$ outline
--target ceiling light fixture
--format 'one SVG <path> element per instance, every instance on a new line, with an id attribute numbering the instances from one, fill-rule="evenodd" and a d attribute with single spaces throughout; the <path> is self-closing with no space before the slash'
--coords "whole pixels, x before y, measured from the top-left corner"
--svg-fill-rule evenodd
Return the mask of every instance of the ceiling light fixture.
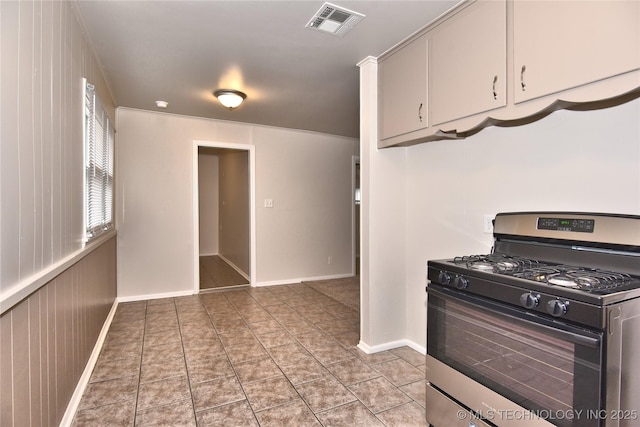
<path id="1" fill-rule="evenodd" d="M 232 110 L 236 108 L 246 99 L 246 95 L 242 92 L 236 90 L 230 89 L 220 89 L 213 92 L 213 94 L 220 102 L 226 109 Z"/>
<path id="2" fill-rule="evenodd" d="M 168 102 L 166 101 L 159 100 L 155 102 L 157 107 L 162 109 L 166 109 L 168 106 Z"/>

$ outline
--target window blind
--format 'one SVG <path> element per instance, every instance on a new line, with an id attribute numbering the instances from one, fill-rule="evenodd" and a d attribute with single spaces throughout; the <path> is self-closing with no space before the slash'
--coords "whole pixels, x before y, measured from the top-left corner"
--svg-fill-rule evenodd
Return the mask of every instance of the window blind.
<path id="1" fill-rule="evenodd" d="M 113 227 L 113 152 L 115 132 L 111 120 L 102 105 L 93 86 L 84 79 L 85 95 L 85 124 L 84 128 L 85 154 L 84 158 L 85 162 L 85 243 Z"/>

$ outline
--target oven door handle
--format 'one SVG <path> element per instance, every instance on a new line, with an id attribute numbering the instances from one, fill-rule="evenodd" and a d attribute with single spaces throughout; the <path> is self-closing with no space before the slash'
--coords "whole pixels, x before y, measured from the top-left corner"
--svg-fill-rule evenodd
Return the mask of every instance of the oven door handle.
<path id="1" fill-rule="evenodd" d="M 550 335 L 554 335 L 559 338 L 563 339 L 574 344 L 580 345 L 584 347 L 595 348 L 600 348 L 601 339 L 598 337 L 591 337 L 580 334 L 566 330 L 559 329 L 546 325 L 540 324 L 538 326 Z"/>
<path id="2" fill-rule="evenodd" d="M 587 336 L 588 331 L 581 330 L 566 324 L 560 324 L 556 321 L 550 320 L 540 316 L 530 314 L 524 311 L 505 306 L 489 300 L 466 293 L 459 292 L 439 285 L 434 285 L 430 283 L 427 288 L 427 292 L 445 299 L 451 299 L 463 301 L 474 306 L 478 309 L 488 311 L 496 315 L 507 317 L 533 324 L 547 334 L 567 341 L 575 344 L 591 348 L 599 348 L 601 343 L 601 337 L 594 332 L 589 333 L 593 336 Z M 531 316 L 537 316 L 534 322 Z"/>

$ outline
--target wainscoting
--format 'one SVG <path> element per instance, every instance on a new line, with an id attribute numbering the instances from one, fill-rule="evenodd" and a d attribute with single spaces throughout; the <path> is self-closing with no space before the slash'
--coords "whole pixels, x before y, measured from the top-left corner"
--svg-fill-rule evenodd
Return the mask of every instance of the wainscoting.
<path id="1" fill-rule="evenodd" d="M 102 328 L 116 297 L 116 237 L 113 236 L 56 277 L 0 316 L 0 426 L 59 425 L 95 345 Z"/>

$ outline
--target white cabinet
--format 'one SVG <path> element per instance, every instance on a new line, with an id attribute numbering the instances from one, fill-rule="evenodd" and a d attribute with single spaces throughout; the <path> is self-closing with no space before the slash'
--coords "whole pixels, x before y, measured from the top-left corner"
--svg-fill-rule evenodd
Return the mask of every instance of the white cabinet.
<path id="1" fill-rule="evenodd" d="M 621 102 L 640 93 L 640 0 L 567 0 L 551 1 L 529 0 L 470 0 L 457 6 L 447 14 L 430 24 L 402 45 L 383 56 L 379 64 L 379 95 L 380 147 L 407 145 L 440 139 L 465 137 L 492 125 L 513 125 L 527 123 L 558 109 L 586 105 L 590 108 L 599 108 Z"/>
<path id="2" fill-rule="evenodd" d="M 431 124 L 435 125 L 502 107 L 507 104 L 507 82 L 506 78 L 507 60 L 506 0 L 499 1 L 479 1 L 463 9 L 433 30 L 430 35 L 429 84 Z"/>
<path id="3" fill-rule="evenodd" d="M 394 53 L 379 64 L 378 76 L 379 80 L 379 104 L 380 136 L 382 140 L 416 131 L 427 127 L 427 38 L 423 36 L 413 41 Z"/>
<path id="4" fill-rule="evenodd" d="M 514 56 L 514 90 L 515 104 L 601 80 L 640 68 L 640 1 L 591 1 L 517 1 L 513 2 Z"/>

